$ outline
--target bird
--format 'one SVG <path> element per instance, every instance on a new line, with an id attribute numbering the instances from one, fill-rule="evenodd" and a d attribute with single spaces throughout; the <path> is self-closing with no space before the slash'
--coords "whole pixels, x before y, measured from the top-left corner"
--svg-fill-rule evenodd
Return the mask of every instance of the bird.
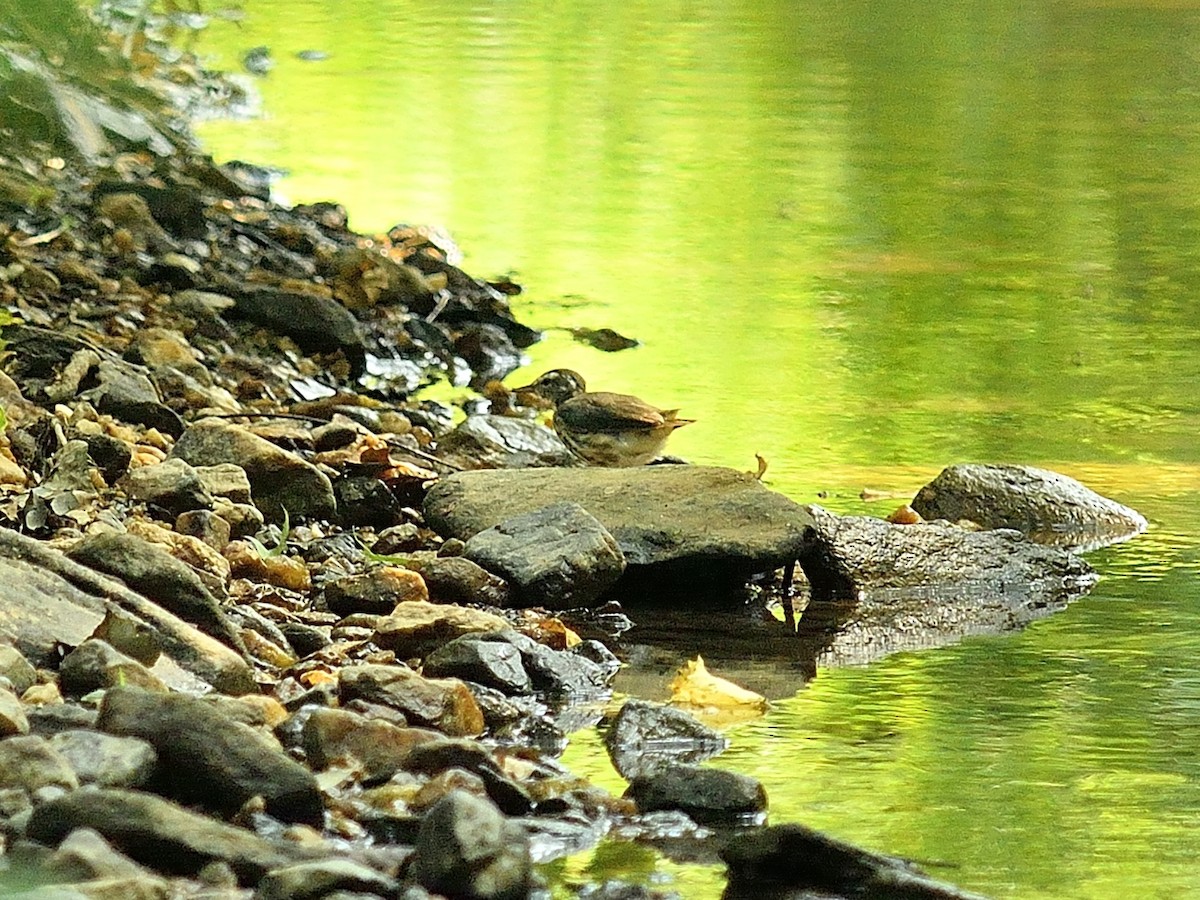
<path id="1" fill-rule="evenodd" d="M 527 405 L 554 408 L 553 427 L 568 449 L 590 465 L 606 467 L 628 467 L 645 465 L 660 454 L 669 436 L 677 429 L 694 421 L 677 417 L 678 410 L 659 409 L 632 395 L 587 391 L 584 377 L 571 369 L 554 369 L 545 373 L 528 385 L 516 388 L 513 392 L 518 402 Z"/>

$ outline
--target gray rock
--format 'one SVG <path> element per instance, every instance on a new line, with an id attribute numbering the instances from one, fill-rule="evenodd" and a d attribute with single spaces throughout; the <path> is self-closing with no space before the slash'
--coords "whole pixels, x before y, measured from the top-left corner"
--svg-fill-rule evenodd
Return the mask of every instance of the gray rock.
<path id="1" fill-rule="evenodd" d="M 812 519 L 807 511 L 784 496 L 770 491 L 748 474 L 731 469 L 668 465 L 627 468 L 596 468 L 461 472 L 439 481 L 428 493 L 424 506 L 427 522 L 441 534 L 465 540 L 510 518 L 562 501 L 576 502 L 594 516 L 616 540 L 628 564 L 627 575 L 669 577 L 691 583 L 726 583 L 780 567 L 797 557 Z"/>
<path id="2" fill-rule="evenodd" d="M 79 787 L 78 777 L 65 757 L 53 748 L 45 738 L 35 735 L 21 735 L 0 740 L 0 788 L 19 788 L 31 794 L 40 789 L 49 786 L 73 790 Z"/>
<path id="3" fill-rule="evenodd" d="M 504 642 L 483 640 L 470 636 L 463 636 L 446 644 L 424 659 L 423 672 L 430 677 L 454 677 L 496 688 L 507 694 L 524 694 L 532 691 L 532 682 L 522 663 L 521 654 L 513 645 Z"/>
<path id="4" fill-rule="evenodd" d="M 231 279 L 219 286 L 220 291 L 233 297 L 235 305 L 229 314 L 248 319 L 277 333 L 292 338 L 302 349 L 312 352 L 343 351 L 351 366 L 353 378 L 364 372 L 365 348 L 357 321 L 352 313 L 334 299 L 315 294 L 290 292 L 271 287 L 245 286 Z"/>
<path id="5" fill-rule="evenodd" d="M 137 367 L 123 361 L 102 359 L 97 367 L 99 386 L 80 395 L 84 399 L 91 400 L 99 412 L 109 414 L 120 420 L 158 429 L 162 433 L 176 437 L 183 433 L 183 423 L 178 414 L 162 403 L 158 391 L 147 375 Z"/>
<path id="6" fill-rule="evenodd" d="M 68 695 L 83 696 L 95 690 L 126 684 L 136 686 L 147 690 L 165 693 L 168 689 L 165 683 L 140 663 L 117 650 L 102 640 L 92 638 L 86 641 L 67 655 L 60 666 L 60 683 L 62 691 Z"/>
<path id="7" fill-rule="evenodd" d="M 13 689 L 18 695 L 22 694 L 37 682 L 37 673 L 35 669 L 16 648 L 10 644 L 0 643 L 0 675 L 8 679 Z"/>
<path id="8" fill-rule="evenodd" d="M 323 820 L 323 805 L 315 777 L 259 732 L 224 715 L 212 705 L 185 695 L 158 695 L 134 688 L 116 687 L 105 692 L 97 727 L 111 734 L 138 737 L 149 742 L 159 755 L 162 792 L 183 802 L 198 802 L 225 812 L 234 812 L 253 797 L 262 796 L 268 812 L 282 820 L 321 824 Z"/>
<path id="9" fill-rule="evenodd" d="M 221 606 L 193 569 L 157 545 L 131 534 L 101 533 L 86 537 L 67 552 L 68 558 L 101 572 L 120 579 L 131 588 L 240 653 L 245 653 L 238 631 L 229 620 Z"/>
<path id="10" fill-rule="evenodd" d="M 235 503 L 249 504 L 252 497 L 251 484 L 246 472 L 241 466 L 234 463 L 219 463 L 212 465 L 202 465 L 194 467 L 206 490 L 214 497 L 223 497 Z"/>
<path id="11" fill-rule="evenodd" d="M 719 851 L 728 869 L 727 897 L 789 896 L 832 896 L 909 898 L 913 900 L 984 900 L 980 896 L 928 878 L 911 862 L 864 850 L 800 825 L 791 824 L 757 829 L 732 836 Z"/>
<path id="12" fill-rule="evenodd" d="M 456 789 L 432 807 L 421 822 L 411 869 L 412 875 L 421 886 L 434 893 L 475 900 L 514 900 L 525 897 L 529 891 L 532 871 L 528 839 L 522 829 L 514 823 L 508 823 L 493 803 Z"/>
<path id="13" fill-rule="evenodd" d="M 797 556 L 815 595 L 850 595 L 884 589 L 943 589 L 963 585 L 972 586 L 978 593 L 1014 591 L 1035 595 L 1082 594 L 1094 584 L 1097 576 L 1085 562 L 1064 550 L 1037 545 L 1011 530 L 976 532 L 938 523 L 895 525 L 873 517 L 839 516 L 814 505 L 809 508 L 813 522 L 808 541 Z"/>
<path id="14" fill-rule="evenodd" d="M 285 509 L 293 520 L 303 517 L 331 518 L 337 509 L 330 479 L 315 466 L 243 428 L 223 420 L 209 418 L 193 423 L 174 446 L 170 455 L 198 467 L 232 462 L 244 470 L 249 480 L 255 505 L 272 520 L 280 521 Z"/>
<path id="15" fill-rule="evenodd" d="M 504 814 L 516 816 L 527 815 L 534 807 L 531 796 L 521 785 L 506 777 L 490 752 L 479 743 L 467 740 L 443 738 L 413 746 L 403 762 L 406 771 L 428 775 L 436 775 L 453 769 L 468 772 L 480 778 L 489 797 Z"/>
<path id="16" fill-rule="evenodd" d="M 233 826 L 187 810 L 155 795 L 116 789 L 82 789 L 42 804 L 35 808 L 28 827 L 28 837 L 45 844 L 56 845 L 77 827 L 93 828 L 115 847 L 135 860 L 158 871 L 192 875 L 209 863 L 219 861 L 228 864 L 243 884 L 255 884 L 270 870 L 283 867 L 302 858 L 302 851 L 294 846 L 275 845 L 243 828 Z"/>
<path id="17" fill-rule="evenodd" d="M 1127 539 L 1146 530 L 1147 520 L 1134 510 L 1096 493 L 1074 479 L 1055 472 L 1027 466 L 962 464 L 948 467 L 918 492 L 911 505 L 925 519 L 968 520 L 988 529 L 1008 528 L 1017 530 L 1038 543 L 1081 549 L 1090 549 Z"/>
<path id="18" fill-rule="evenodd" d="M 0 687 L 0 738 L 21 734 L 28 734 L 30 730 L 30 725 L 24 709 L 17 695 L 6 687 Z"/>
<path id="19" fill-rule="evenodd" d="M 748 824 L 761 818 L 767 807 L 767 796 L 762 784 L 752 777 L 725 770 L 682 764 L 657 769 L 632 779 L 624 796 L 634 800 L 640 812 L 676 810 L 684 813 L 701 825 L 725 825 Z"/>
<path id="20" fill-rule="evenodd" d="M 132 859 L 116 850 L 94 829 L 83 827 L 70 832 L 46 862 L 45 870 L 60 881 L 86 881 L 94 879 L 139 878 L 150 876 L 150 872 Z"/>
<path id="21" fill-rule="evenodd" d="M 359 863 L 345 859 L 329 859 L 296 864 L 271 871 L 258 883 L 253 900 L 315 900 L 326 897 L 334 891 L 349 891 L 386 897 L 394 897 L 399 889 L 399 882 L 395 879 Z"/>
<path id="22" fill-rule="evenodd" d="M 0 638 L 7 638 L 34 664 L 49 667 L 58 666 L 60 644 L 79 646 L 95 629 L 113 603 L 147 624 L 158 634 L 162 647 L 175 663 L 222 691 L 235 694 L 257 692 L 257 685 L 249 665 L 232 650 L 116 580 L 76 562 L 41 543 L 9 529 L 0 529 Z"/>
<path id="23" fill-rule="evenodd" d="M 106 611 L 104 618 L 93 633 L 92 637 L 103 641 L 119 651 L 148 667 L 153 667 L 162 654 L 163 648 L 160 636 L 148 623 L 116 606 L 110 606 Z"/>
<path id="24" fill-rule="evenodd" d="M 339 673 L 339 695 L 343 703 L 358 699 L 399 709 L 411 723 L 436 729 L 450 736 L 473 736 L 481 733 L 484 726 L 482 712 L 467 686 L 457 679 L 427 679 L 403 665 L 381 665 L 370 664 L 343 667 Z"/>
<path id="25" fill-rule="evenodd" d="M 49 704 L 29 707 L 27 713 L 31 733 L 48 737 L 69 730 L 94 728 L 98 714 L 96 710 L 74 704 Z"/>
<path id="26" fill-rule="evenodd" d="M 504 608 L 512 606 L 510 587 L 504 579 L 463 557 L 417 556 L 412 559 L 409 567 L 421 573 L 425 580 L 431 601 L 441 604 L 477 604 Z"/>
<path id="27" fill-rule="evenodd" d="M 102 787 L 137 788 L 147 783 L 154 774 L 158 757 L 153 747 L 146 741 L 137 738 L 115 736 L 92 730 L 68 729 L 52 735 L 48 743 L 67 760 L 77 775 L 81 784 L 95 784 Z"/>
<path id="28" fill-rule="evenodd" d="M 262 513 L 251 503 L 234 503 L 225 498 L 217 497 L 214 501 L 214 512 L 228 524 L 230 533 L 230 538 L 235 540 L 254 535 L 261 531 L 265 523 L 265 519 Z"/>
<path id="29" fill-rule="evenodd" d="M 178 533 L 195 537 L 220 552 L 228 545 L 232 537 L 232 525 L 226 520 L 209 509 L 194 509 L 179 514 L 176 519 L 174 529 Z"/>
<path id="30" fill-rule="evenodd" d="M 665 766 L 680 763 L 696 764 L 717 755 L 728 747 L 728 740 L 719 732 L 682 710 L 630 698 L 621 708 L 605 735 L 605 745 L 614 767 L 627 780 Z"/>
<path id="31" fill-rule="evenodd" d="M 319 708 L 311 711 L 302 727 L 302 744 L 309 762 L 315 769 L 324 769 L 338 764 L 358 768 L 366 780 L 374 781 L 389 778 L 404 767 L 406 758 L 415 745 L 440 739 L 436 732 L 419 728 L 402 727 L 379 719 L 369 718 L 345 709 Z"/>
<path id="32" fill-rule="evenodd" d="M 484 640 L 501 641 L 512 645 L 519 651 L 524 668 L 529 675 L 535 690 L 552 695 L 578 698 L 597 697 L 606 692 L 610 674 L 603 667 L 580 655 L 553 649 L 519 632 L 507 630 L 479 636 Z"/>
<path id="33" fill-rule="evenodd" d="M 605 591 L 614 585 L 625 569 L 625 559 L 615 540 L 594 517 L 576 503 L 560 502 L 509 519 L 474 535 L 466 543 L 463 556 L 506 579 L 514 589 L 515 598 L 521 606 L 538 606 L 559 610 L 594 605 Z"/>
<path id="34" fill-rule="evenodd" d="M 131 470 L 125 477 L 124 485 L 127 493 L 134 500 L 160 507 L 175 515 L 191 510 L 210 509 L 213 503 L 212 495 L 207 491 L 196 469 L 180 459 L 172 458 L 155 465 L 144 466 Z"/>
<path id="35" fill-rule="evenodd" d="M 521 469 L 533 466 L 578 466 L 578 461 L 563 444 L 553 430 L 536 421 L 493 415 L 470 415 L 439 442 L 439 455 L 468 467 L 486 466 L 499 469 Z"/>

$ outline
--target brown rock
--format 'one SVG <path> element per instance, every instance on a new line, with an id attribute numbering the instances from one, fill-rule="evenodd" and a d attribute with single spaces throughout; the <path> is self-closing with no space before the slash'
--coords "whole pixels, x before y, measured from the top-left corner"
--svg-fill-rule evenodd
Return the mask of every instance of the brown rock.
<path id="1" fill-rule="evenodd" d="M 396 566 L 385 566 L 363 574 L 344 577 L 328 582 L 325 586 L 325 600 L 331 611 L 343 616 L 361 612 L 386 615 L 392 612 L 398 604 L 413 601 L 429 602 L 429 595 L 424 580 L 420 574 L 414 571 Z"/>
<path id="2" fill-rule="evenodd" d="M 510 627 L 504 619 L 493 614 L 460 606 L 436 604 L 420 601 L 399 603 L 391 613 L 377 624 L 374 640 L 381 648 L 391 650 L 400 658 L 421 657 L 451 640 L 464 634 L 498 631 Z"/>
<path id="3" fill-rule="evenodd" d="M 484 730 L 483 714 L 474 696 L 465 683 L 457 679 L 427 679 L 403 665 L 360 665 L 344 668 L 339 675 L 339 694 L 343 702 L 360 699 L 384 704 L 401 710 L 410 722 L 432 728 L 451 736 L 477 736 Z"/>
<path id="4" fill-rule="evenodd" d="M 415 745 L 440 740 L 438 733 L 426 729 L 400 726 L 359 715 L 343 709 L 322 708 L 314 711 L 305 722 L 303 730 L 303 745 L 311 765 L 319 769 L 341 766 L 359 769 L 366 780 L 386 779 L 402 769 L 404 759 Z"/>

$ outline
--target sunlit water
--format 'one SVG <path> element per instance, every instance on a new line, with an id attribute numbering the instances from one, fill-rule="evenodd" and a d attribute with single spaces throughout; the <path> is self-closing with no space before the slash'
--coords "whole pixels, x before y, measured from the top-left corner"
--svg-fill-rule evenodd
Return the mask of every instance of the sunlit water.
<path id="1" fill-rule="evenodd" d="M 1107 898 L 1200 896 L 1200 722 L 1197 433 L 1200 378 L 1200 4 L 1189 2 L 812 2 L 438 3 L 245 0 L 243 21 L 215 20 L 194 46 L 218 66 L 235 67 L 243 50 L 268 44 L 278 66 L 260 80 L 267 118 L 202 128 L 214 154 L 287 167 L 281 191 L 292 200 L 340 199 L 361 231 L 403 222 L 443 224 L 455 234 L 473 274 L 511 273 L 527 287 L 516 313 L 537 327 L 609 326 L 644 342 L 636 351 L 603 355 L 552 329 L 517 379 L 557 365 L 578 368 L 596 388 L 634 392 L 699 420 L 673 438 L 673 450 L 694 461 L 752 469 L 761 453 L 774 489 L 842 511 L 887 513 L 899 500 L 868 504 L 856 499 L 864 487 L 908 497 L 948 462 L 1020 461 L 1058 469 L 1142 511 L 1153 523 L 1149 535 L 1089 557 L 1105 577 L 1090 597 L 1016 635 L 970 639 L 950 648 L 896 655 L 859 669 L 821 669 L 808 685 L 777 654 L 721 660 L 719 632 L 647 655 L 621 686 L 654 696 L 677 661 L 699 650 L 778 698 L 768 716 L 732 728 L 733 747 L 714 764 L 753 774 L 768 786 L 772 822 L 803 822 L 875 849 L 925 860 L 934 874 L 997 897 Z M 642 848 L 611 844 L 553 867 L 566 880 L 607 876 L 660 880 L 693 898 L 719 895 L 720 869 L 674 865 Z M 566 760 L 616 792 L 623 789 L 593 732 L 576 735 Z M 330 53 L 322 63 L 296 59 L 307 48 Z"/>

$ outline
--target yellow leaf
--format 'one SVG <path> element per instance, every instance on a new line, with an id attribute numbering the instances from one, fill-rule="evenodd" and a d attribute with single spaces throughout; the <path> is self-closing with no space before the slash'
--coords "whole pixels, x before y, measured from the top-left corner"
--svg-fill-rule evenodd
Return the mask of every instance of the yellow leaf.
<path id="1" fill-rule="evenodd" d="M 695 660 L 685 663 L 671 683 L 671 703 L 702 707 L 732 708 L 741 707 L 762 711 L 767 708 L 768 702 L 765 698 L 732 682 L 709 673 L 702 658 L 698 655 Z"/>

